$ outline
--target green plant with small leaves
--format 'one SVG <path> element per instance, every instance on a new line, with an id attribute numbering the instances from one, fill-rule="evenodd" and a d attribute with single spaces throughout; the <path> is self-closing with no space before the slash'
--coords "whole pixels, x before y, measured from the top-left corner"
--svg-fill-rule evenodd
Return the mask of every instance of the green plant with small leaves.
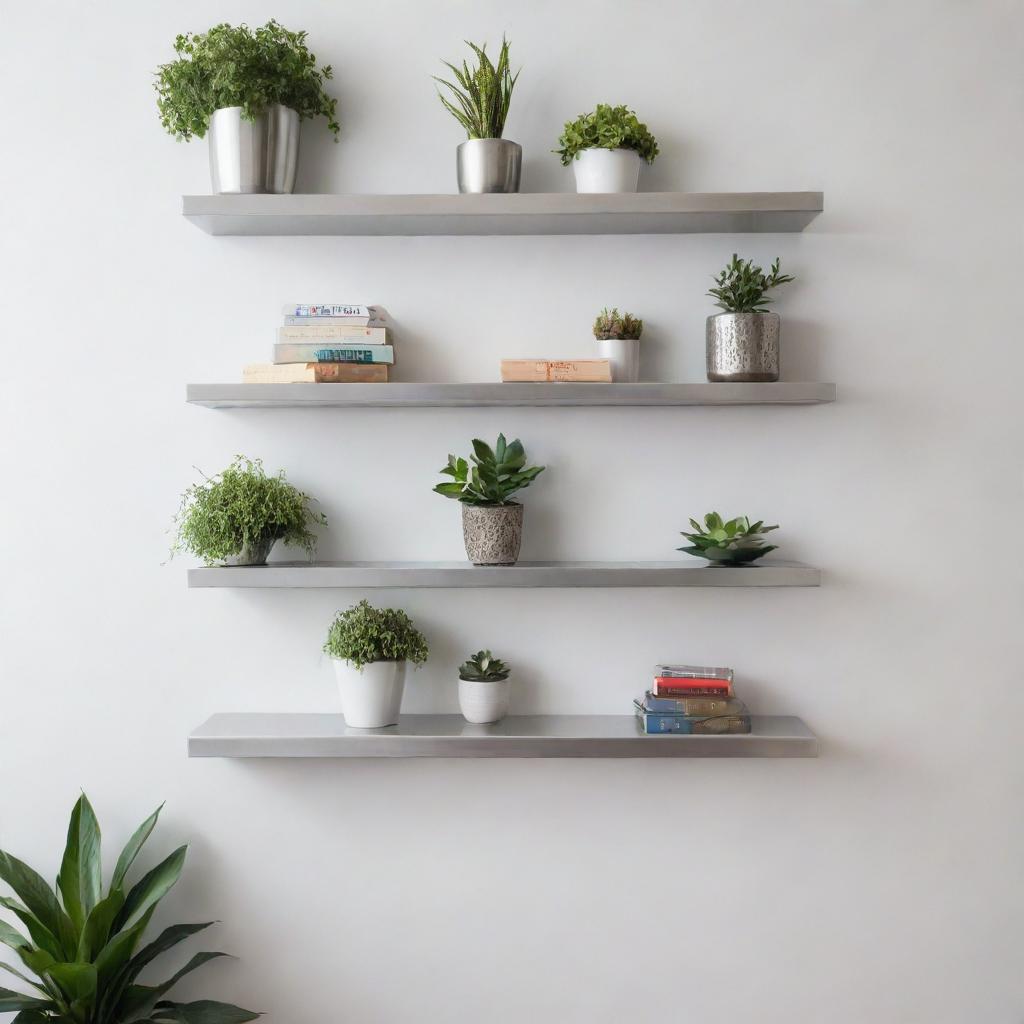
<path id="1" fill-rule="evenodd" d="M 779 529 L 777 525 L 765 526 L 762 520 L 752 523 L 744 516 L 725 521 L 716 511 L 705 516 L 703 525 L 692 518 L 690 523 L 695 533 L 681 533 L 692 545 L 676 549 L 724 565 L 736 565 L 750 563 L 775 550 L 776 546 L 763 543 L 763 534 Z"/>
<path id="2" fill-rule="evenodd" d="M 242 1024 L 260 1015 L 227 1003 L 205 1000 L 181 1003 L 164 998 L 183 976 L 226 953 L 198 952 L 169 979 L 158 984 L 140 984 L 138 978 L 158 957 L 215 922 L 170 925 L 145 947 L 138 948 L 161 900 L 180 879 L 188 848 L 183 845 L 130 885 L 127 879 L 140 852 L 158 822 L 159 808 L 138 828 L 118 857 L 108 888 L 103 890 L 100 828 L 91 804 L 83 793 L 72 810 L 62 862 L 54 889 L 26 863 L 0 850 L 0 877 L 18 898 L 0 897 L 0 905 L 20 921 L 28 934 L 0 919 L 0 943 L 10 948 L 30 975 L 4 962 L 0 966 L 32 991 L 28 993 L 0 987 L 0 1013 L 17 1012 L 12 1024 Z"/>
<path id="3" fill-rule="evenodd" d="M 451 99 L 438 89 L 438 95 L 443 105 L 466 131 L 468 139 L 500 139 L 503 133 L 513 91 L 521 70 L 511 74 L 508 41 L 503 37 L 497 63 L 492 62 L 486 51 L 486 44 L 480 45 L 465 41 L 475 55 L 476 63 L 472 66 L 464 60 L 461 67 L 442 60 L 452 73 L 456 83 L 434 76 L 435 81 L 449 90 Z"/>
<path id="4" fill-rule="evenodd" d="M 645 124 L 639 121 L 635 112 L 623 105 L 617 106 L 599 103 L 593 112 L 579 115 L 575 120 L 567 122 L 554 152 L 560 156 L 562 164 L 568 166 L 583 150 L 596 148 L 609 149 L 628 149 L 636 151 L 642 159 L 651 164 L 659 153 L 657 141 Z"/>
<path id="5" fill-rule="evenodd" d="M 311 526 L 326 525 L 326 517 L 310 508 L 312 498 L 286 481 L 283 470 L 275 476 L 266 475 L 261 460 L 238 455 L 230 466 L 214 477 L 193 485 L 184 492 L 176 519 L 176 537 L 171 554 L 189 550 L 209 565 L 244 552 L 266 551 L 277 540 L 303 549 L 311 559 L 317 542 Z"/>
<path id="6" fill-rule="evenodd" d="M 348 662 L 358 669 L 369 663 L 385 661 L 409 661 L 419 666 L 426 661 L 429 651 L 427 640 L 402 609 L 378 609 L 363 600 L 343 612 L 339 612 L 330 627 L 323 651 L 331 657 Z"/>
<path id="7" fill-rule="evenodd" d="M 472 441 L 473 453 L 468 460 L 449 454 L 448 463 L 439 472 L 452 478 L 453 482 L 443 482 L 432 488 L 435 492 L 469 505 L 496 506 L 515 504 L 511 499 L 514 494 L 530 485 L 546 467 L 526 467 L 526 454 L 519 439 L 507 443 L 502 433 L 493 449 L 479 438 Z"/>
<path id="8" fill-rule="evenodd" d="M 480 650 L 459 667 L 459 678 L 468 681 L 494 682 L 505 680 L 510 676 L 511 669 L 508 665 L 499 659 L 495 658 L 489 650 Z"/>
<path id="9" fill-rule="evenodd" d="M 728 313 L 751 312 L 768 312 L 766 306 L 774 300 L 767 296 L 767 292 L 783 284 L 793 281 L 795 277 L 780 273 L 780 259 L 776 258 L 768 274 L 749 260 L 743 261 L 734 253 L 731 261 L 714 280 L 717 285 L 706 293 L 717 299 L 715 305 Z"/>
<path id="10" fill-rule="evenodd" d="M 598 315 L 594 323 L 593 330 L 594 338 L 600 340 L 621 339 L 625 340 L 640 339 L 643 328 L 643 320 L 634 317 L 628 313 L 619 314 L 617 308 L 610 309 L 604 308 Z"/>
<path id="11" fill-rule="evenodd" d="M 330 65 L 318 69 L 316 57 L 306 46 L 307 32 L 291 32 L 274 20 L 254 30 L 244 25 L 217 24 L 206 32 L 178 34 L 173 45 L 178 58 L 157 68 L 155 86 L 161 123 L 170 135 L 185 141 L 206 136 L 214 110 L 240 106 L 244 120 L 252 121 L 274 103 L 294 109 L 302 120 L 323 115 L 336 142 L 340 128 L 336 116 L 337 101 L 326 93 L 324 83 L 334 77 Z"/>

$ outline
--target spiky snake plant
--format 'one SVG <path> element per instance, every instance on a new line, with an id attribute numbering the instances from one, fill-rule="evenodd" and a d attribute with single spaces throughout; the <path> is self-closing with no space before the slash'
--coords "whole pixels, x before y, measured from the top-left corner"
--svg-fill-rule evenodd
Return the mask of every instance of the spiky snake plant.
<path id="1" fill-rule="evenodd" d="M 689 519 L 695 533 L 681 533 L 690 541 L 692 546 L 676 549 L 724 565 L 737 565 L 752 562 L 777 548 L 763 543 L 763 534 L 778 529 L 777 525 L 765 526 L 762 521 L 751 523 L 745 515 L 725 522 L 716 511 L 706 514 L 703 526 L 694 519 Z"/>
<path id="2" fill-rule="evenodd" d="M 512 74 L 510 69 L 508 41 L 503 37 L 497 65 L 486 55 L 486 43 L 482 46 L 466 41 L 477 58 L 476 66 L 472 67 L 464 60 L 461 68 L 447 61 L 442 61 L 451 71 L 458 84 L 434 75 L 435 81 L 450 91 L 451 101 L 438 90 L 440 101 L 466 131 L 468 139 L 498 139 L 502 137 L 513 91 L 520 72 Z"/>

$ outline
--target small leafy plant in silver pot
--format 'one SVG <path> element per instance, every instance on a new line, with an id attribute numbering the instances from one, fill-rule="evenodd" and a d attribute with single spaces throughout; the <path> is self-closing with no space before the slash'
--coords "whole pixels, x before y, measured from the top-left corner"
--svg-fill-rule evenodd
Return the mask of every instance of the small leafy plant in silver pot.
<path id="1" fill-rule="evenodd" d="M 499 721 L 508 714 L 510 691 L 509 677 L 512 669 L 504 662 L 493 656 L 490 650 L 480 650 L 461 665 L 459 671 L 459 701 L 462 714 L 469 723 L 486 724 Z"/>
<path id="2" fill-rule="evenodd" d="M 778 529 L 777 525 L 764 526 L 763 521 L 750 522 L 746 515 L 726 521 L 716 512 L 710 512 L 705 516 L 703 525 L 695 520 L 689 519 L 694 532 L 682 532 L 683 536 L 690 541 L 690 546 L 677 549 L 686 553 L 709 560 L 715 565 L 726 566 L 735 566 L 748 564 L 775 550 L 776 546 L 764 543 L 764 534 Z"/>
<path id="3" fill-rule="evenodd" d="M 610 360 L 613 381 L 632 383 L 639 379 L 639 359 L 640 349 L 639 342 L 643 329 L 643 321 L 626 312 L 620 315 L 617 308 L 610 309 L 604 308 L 596 318 L 593 328 L 594 336 L 598 343 L 599 357 Z"/>

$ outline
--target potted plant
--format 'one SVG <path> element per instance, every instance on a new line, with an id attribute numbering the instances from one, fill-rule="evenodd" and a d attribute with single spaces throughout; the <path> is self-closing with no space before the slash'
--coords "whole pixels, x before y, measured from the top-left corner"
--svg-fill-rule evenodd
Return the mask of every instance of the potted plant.
<path id="1" fill-rule="evenodd" d="M 523 150 L 519 144 L 502 138 L 513 90 L 520 72 L 510 73 L 509 42 L 503 38 L 497 65 L 486 55 L 486 44 L 480 46 L 466 41 L 476 57 L 473 67 L 463 60 L 461 68 L 443 60 L 453 74 L 456 83 L 435 76 L 435 81 L 449 90 L 451 98 L 437 91 L 442 103 L 467 133 L 467 140 L 457 147 L 457 180 L 460 193 L 514 193 L 519 191 Z"/>
<path id="2" fill-rule="evenodd" d="M 156 86 L 161 123 L 168 133 L 184 141 L 210 133 L 209 152 L 213 193 L 291 193 L 294 188 L 298 157 L 300 120 L 323 115 L 337 142 L 336 100 L 327 95 L 323 83 L 333 77 L 330 65 L 318 69 L 316 59 L 306 46 L 306 32 L 290 32 L 273 19 L 259 29 L 218 23 L 206 32 L 178 35 L 173 46 L 178 58 L 157 68 Z"/>
<path id="3" fill-rule="evenodd" d="M 511 565 L 517 561 L 522 538 L 523 506 L 511 499 L 514 494 L 530 485 L 545 467 L 527 467 L 524 449 L 519 439 L 507 443 L 504 435 L 499 435 L 495 449 L 478 439 L 471 441 L 474 452 L 469 461 L 449 454 L 448 464 L 439 471 L 452 478 L 452 482 L 442 482 L 434 487 L 433 491 L 461 502 L 464 540 L 468 559 L 475 565 Z"/>
<path id="4" fill-rule="evenodd" d="M 487 724 L 499 721 L 508 714 L 510 692 L 509 676 L 512 669 L 502 661 L 494 657 L 489 650 L 481 650 L 460 666 L 458 694 L 461 712 L 467 721 L 476 724 Z"/>
<path id="5" fill-rule="evenodd" d="M 780 371 L 780 317 L 765 308 L 772 300 L 767 294 L 771 289 L 794 280 L 793 276 L 781 274 L 779 257 L 774 261 L 768 274 L 748 260 L 742 260 L 734 253 L 731 261 L 714 280 L 716 285 L 706 293 L 718 300 L 714 304 L 726 312 L 708 317 L 706 323 L 706 346 L 707 376 L 710 381 L 778 381 Z"/>
<path id="6" fill-rule="evenodd" d="M 136 1021 L 220 1024 L 244 1024 L 260 1015 L 227 1003 L 206 1000 L 181 1003 L 166 999 L 169 990 L 190 972 L 227 954 L 201 951 L 165 982 L 139 984 L 139 977 L 155 959 L 189 937 L 211 926 L 213 922 L 171 925 L 149 944 L 138 948 L 159 903 L 181 876 L 188 848 L 183 845 L 130 885 L 127 878 L 141 849 L 157 823 L 159 808 L 138 828 L 117 859 L 107 892 L 103 892 L 100 827 L 88 799 L 82 794 L 72 810 L 60 871 L 54 889 L 26 863 L 0 850 L 0 877 L 19 899 L 2 899 L 3 906 L 19 920 L 28 934 L 0 919 L 0 942 L 9 947 L 20 961 L 19 970 L 5 964 L 6 969 L 32 991 L 28 993 L 0 987 L 0 1013 L 17 1012 L 16 1020 L 25 1024 L 80 1022 L 119 1024 Z"/>
<path id="7" fill-rule="evenodd" d="M 637 191 L 641 160 L 652 163 L 659 151 L 656 139 L 633 111 L 623 105 L 613 107 L 607 104 L 598 104 L 595 111 L 583 114 L 565 125 L 556 150 L 564 166 L 573 165 L 577 193 L 616 193 Z"/>
<path id="8" fill-rule="evenodd" d="M 317 542 L 310 526 L 326 524 L 326 516 L 309 508 L 313 499 L 286 481 L 283 470 L 275 476 L 266 475 L 261 460 L 237 456 L 230 466 L 216 476 L 193 485 L 184 492 L 176 519 L 176 537 L 171 554 L 186 550 L 203 559 L 208 566 L 220 561 L 232 565 L 264 566 L 276 541 L 303 549 L 311 559 Z"/>
<path id="9" fill-rule="evenodd" d="M 636 382 L 639 377 L 639 341 L 643 328 L 643 321 L 627 313 L 620 315 L 616 307 L 611 310 L 604 308 L 596 318 L 593 328 L 594 337 L 598 342 L 599 357 L 610 360 L 613 382 Z"/>
<path id="10" fill-rule="evenodd" d="M 429 655 L 427 642 L 404 611 L 395 609 L 376 609 L 363 599 L 356 605 L 336 615 L 322 649 L 333 659 L 346 725 L 355 728 L 381 728 L 397 724 L 404 690 L 407 661 L 421 666 Z"/>
<path id="11" fill-rule="evenodd" d="M 691 546 L 676 549 L 689 554 L 707 559 L 717 566 L 735 566 L 748 564 L 775 550 L 776 546 L 763 543 L 763 534 L 778 529 L 777 525 L 765 526 L 762 521 L 751 523 L 745 515 L 725 522 L 716 511 L 705 515 L 703 526 L 694 519 L 689 519 L 695 533 L 681 533 L 691 542 Z"/>

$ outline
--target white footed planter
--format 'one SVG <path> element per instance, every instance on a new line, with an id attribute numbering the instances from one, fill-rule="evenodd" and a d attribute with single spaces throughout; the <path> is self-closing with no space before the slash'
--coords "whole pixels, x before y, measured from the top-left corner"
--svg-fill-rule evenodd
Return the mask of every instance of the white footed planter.
<path id="1" fill-rule="evenodd" d="M 636 383 L 639 379 L 640 339 L 597 339 L 599 358 L 610 360 L 613 382 Z"/>
<path id="2" fill-rule="evenodd" d="M 577 193 L 625 193 L 637 191 L 640 171 L 641 159 L 636 151 L 628 149 L 611 149 L 592 148 L 581 151 L 573 162 Z"/>
<path id="3" fill-rule="evenodd" d="M 371 729 L 387 727 L 398 723 L 406 673 L 406 661 L 384 661 L 368 663 L 359 669 L 349 662 L 338 659 L 333 659 L 346 725 L 350 727 Z"/>
<path id="4" fill-rule="evenodd" d="M 486 681 L 459 679 L 458 690 L 460 709 L 467 722 L 478 724 L 485 724 L 498 722 L 506 716 L 509 710 L 510 690 L 510 680 Z"/>

